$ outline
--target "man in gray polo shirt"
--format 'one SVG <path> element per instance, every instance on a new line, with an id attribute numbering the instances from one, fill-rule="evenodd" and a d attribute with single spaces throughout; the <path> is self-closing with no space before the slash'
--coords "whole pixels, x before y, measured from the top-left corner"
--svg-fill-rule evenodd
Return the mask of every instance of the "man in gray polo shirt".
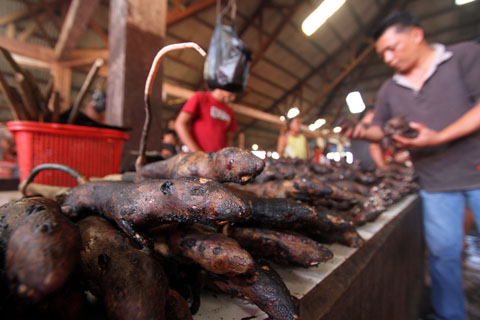
<path id="1" fill-rule="evenodd" d="M 379 141 L 383 135 L 382 127 L 390 118 L 402 114 L 419 132 L 418 138 L 410 139 L 395 136 L 398 145 L 410 149 L 411 158 L 420 180 L 426 242 L 429 250 L 429 265 L 432 282 L 432 303 L 436 319 L 466 319 L 462 277 L 461 258 L 463 243 L 463 220 L 466 203 L 473 210 L 478 228 L 480 224 L 480 45 L 473 42 L 461 43 L 446 47 L 440 44 L 427 44 L 423 30 L 415 16 L 405 12 L 397 12 L 386 18 L 374 34 L 377 52 L 387 65 L 396 71 L 395 75 L 384 83 L 378 94 L 372 126 L 366 127 L 359 125 L 345 133 L 348 137 Z"/>

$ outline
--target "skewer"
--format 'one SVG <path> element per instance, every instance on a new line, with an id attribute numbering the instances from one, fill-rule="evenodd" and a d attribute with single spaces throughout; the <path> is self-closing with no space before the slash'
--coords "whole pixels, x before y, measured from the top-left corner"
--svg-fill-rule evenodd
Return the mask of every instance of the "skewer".
<path id="1" fill-rule="evenodd" d="M 67 123 L 71 124 L 75 121 L 78 115 L 78 112 L 82 102 L 86 94 L 97 74 L 99 69 L 103 64 L 104 60 L 100 58 L 97 58 L 88 73 L 86 78 L 75 100 L 71 111 L 70 112 Z"/>
<path id="2" fill-rule="evenodd" d="M 153 62 L 149 73 L 147 77 L 145 88 L 145 93 L 144 97 L 146 117 L 141 137 L 139 150 L 139 154 L 136 160 L 135 167 L 137 172 L 146 162 L 145 154 L 146 146 L 146 142 L 148 137 L 148 133 L 151 121 L 151 110 L 150 97 L 154 80 L 159 67 L 161 61 L 164 55 L 169 52 L 175 50 L 182 50 L 188 48 L 193 48 L 198 52 L 204 57 L 206 56 L 206 52 L 197 44 L 193 42 L 189 42 L 185 43 L 173 44 L 164 47 L 159 51 L 155 57 Z"/>

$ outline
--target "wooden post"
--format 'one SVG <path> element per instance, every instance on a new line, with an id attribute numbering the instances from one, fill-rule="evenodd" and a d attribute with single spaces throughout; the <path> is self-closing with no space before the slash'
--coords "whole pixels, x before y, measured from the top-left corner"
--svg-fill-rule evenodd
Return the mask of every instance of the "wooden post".
<path id="1" fill-rule="evenodd" d="M 72 72 L 70 68 L 63 67 L 60 63 L 53 63 L 52 74 L 54 81 L 54 90 L 59 93 L 59 103 L 61 112 L 66 111 L 70 107 L 71 95 L 71 90 Z"/>
<path id="2" fill-rule="evenodd" d="M 242 132 L 238 134 L 238 147 L 241 148 L 245 148 L 245 134 L 246 133 Z"/>
<path id="3" fill-rule="evenodd" d="M 166 21 L 167 1 L 117 0 L 110 0 L 109 50 L 109 58 L 108 63 L 109 73 L 107 81 L 107 106 L 106 117 L 107 123 L 131 128 L 129 141 L 125 144 L 124 153 L 124 159 L 133 151 L 137 151 L 145 117 L 144 104 L 144 89 L 149 70 L 156 54 L 163 46 L 166 33 Z M 150 131 L 147 150 L 153 150 L 160 147 L 161 140 L 162 72 L 157 73 L 151 96 L 152 114 L 152 124 Z"/>

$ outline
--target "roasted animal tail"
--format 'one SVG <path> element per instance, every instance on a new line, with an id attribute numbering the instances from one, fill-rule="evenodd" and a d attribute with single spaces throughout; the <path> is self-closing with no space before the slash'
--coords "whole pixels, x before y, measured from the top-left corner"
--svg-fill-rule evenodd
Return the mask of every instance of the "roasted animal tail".
<path id="1" fill-rule="evenodd" d="M 144 95 L 145 109 L 146 115 L 144 125 L 141 136 L 139 154 L 136 160 L 135 164 L 135 168 L 137 172 L 145 164 L 146 160 L 145 156 L 146 144 L 148 136 L 148 133 L 151 121 L 150 110 L 151 108 L 150 97 L 154 80 L 160 64 L 164 55 L 170 51 L 183 49 L 188 48 L 192 48 L 196 50 L 203 56 L 206 57 L 206 52 L 197 44 L 193 42 L 187 42 L 185 43 L 173 44 L 165 46 L 159 51 L 155 57 L 148 75 L 146 82 Z"/>
<path id="2" fill-rule="evenodd" d="M 89 181 L 84 176 L 74 169 L 68 166 L 62 164 L 54 163 L 46 163 L 37 166 L 33 168 L 29 176 L 19 185 L 19 189 L 24 196 L 26 195 L 27 187 L 40 172 L 46 170 L 59 170 L 67 173 L 74 177 L 79 184 L 84 184 Z"/>

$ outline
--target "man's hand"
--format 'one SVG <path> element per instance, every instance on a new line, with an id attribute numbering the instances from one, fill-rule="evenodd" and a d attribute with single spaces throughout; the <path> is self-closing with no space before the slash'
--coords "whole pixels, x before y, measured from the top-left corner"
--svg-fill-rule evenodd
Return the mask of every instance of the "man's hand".
<path id="1" fill-rule="evenodd" d="M 344 133 L 344 136 L 351 139 L 363 139 L 368 128 L 368 125 L 365 124 L 360 122 L 352 127 L 348 128 L 347 129 Z"/>
<path id="2" fill-rule="evenodd" d="M 412 139 L 408 138 L 398 135 L 394 135 L 393 137 L 398 147 L 403 148 L 409 149 L 430 146 L 438 145 L 442 143 L 441 135 L 436 131 L 427 127 L 421 123 L 411 122 L 410 127 L 418 131 L 418 136 Z"/>

